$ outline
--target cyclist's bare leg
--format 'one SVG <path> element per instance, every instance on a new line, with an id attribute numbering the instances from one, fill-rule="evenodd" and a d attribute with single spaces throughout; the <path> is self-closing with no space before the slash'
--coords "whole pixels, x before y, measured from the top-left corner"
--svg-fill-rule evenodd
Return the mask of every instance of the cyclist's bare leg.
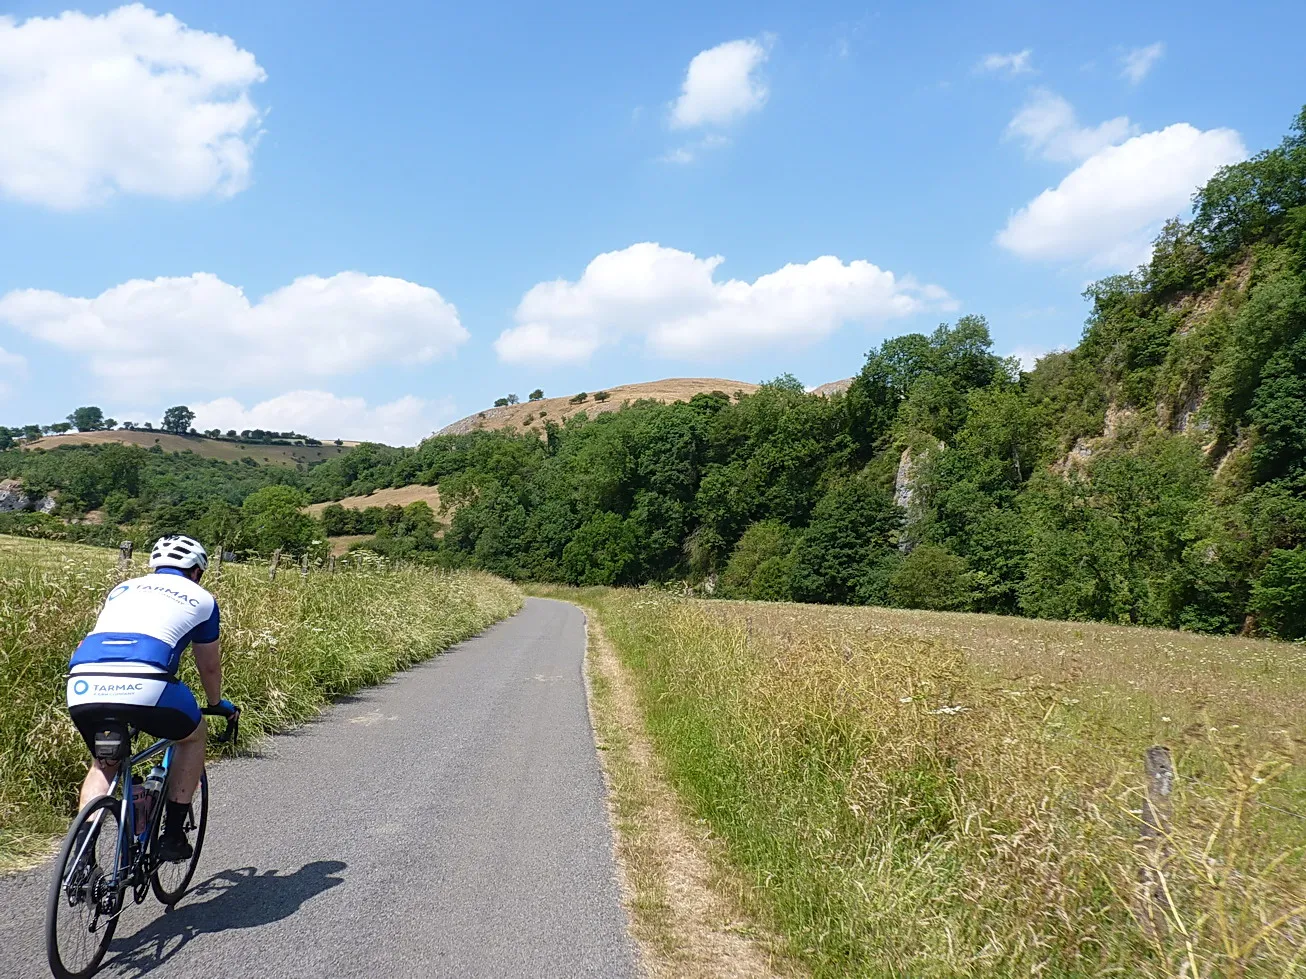
<path id="1" fill-rule="evenodd" d="M 172 771 L 169 781 L 169 800 L 176 803 L 189 804 L 197 787 L 204 768 L 207 728 L 203 718 L 192 734 L 185 739 L 177 743 L 172 763 Z"/>
<path id="2" fill-rule="evenodd" d="M 92 764 L 82 785 L 79 800 L 79 808 L 84 808 L 88 803 L 101 796 L 108 794 L 110 783 L 117 773 L 119 764 L 117 761 L 104 761 L 96 759 Z"/>

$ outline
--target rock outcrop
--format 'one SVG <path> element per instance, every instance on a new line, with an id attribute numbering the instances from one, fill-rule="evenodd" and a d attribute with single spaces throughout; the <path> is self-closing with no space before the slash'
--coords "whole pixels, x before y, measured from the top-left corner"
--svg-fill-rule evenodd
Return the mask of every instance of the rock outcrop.
<path id="1" fill-rule="evenodd" d="M 11 479 L 0 481 L 0 512 L 28 512 L 51 513 L 57 504 L 53 496 L 47 495 L 35 499 L 26 493 L 21 483 L 17 480 Z"/>
<path id="2" fill-rule="evenodd" d="M 942 441 L 915 451 L 910 447 L 905 448 L 901 454 L 894 485 L 894 501 L 905 513 L 903 528 L 899 541 L 899 549 L 906 554 L 912 550 L 916 542 L 911 532 L 912 525 L 920 519 L 921 514 L 916 498 L 917 489 L 916 480 L 922 462 L 932 452 L 944 447 Z"/>

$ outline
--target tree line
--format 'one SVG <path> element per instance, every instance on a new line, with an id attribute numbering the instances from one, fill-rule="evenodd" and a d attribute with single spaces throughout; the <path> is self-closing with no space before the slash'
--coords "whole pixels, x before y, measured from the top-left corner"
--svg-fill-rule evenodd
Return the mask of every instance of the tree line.
<path id="1" fill-rule="evenodd" d="M 0 449 L 10 448 L 19 441 L 34 443 L 47 435 L 61 435 L 71 431 L 90 432 L 119 430 L 130 431 L 158 431 L 170 434 L 197 436 L 243 442 L 280 443 L 301 442 L 306 445 L 322 445 L 321 441 L 290 430 L 282 432 L 258 429 L 234 430 L 211 429 L 200 432 L 193 427 L 195 412 L 186 405 L 178 405 L 166 409 L 157 430 L 150 420 L 140 424 L 133 421 L 120 422 L 105 415 L 99 406 L 84 406 L 76 408 L 62 422 L 13 426 L 0 426 Z M 342 440 L 336 439 L 334 445 L 343 445 Z"/>

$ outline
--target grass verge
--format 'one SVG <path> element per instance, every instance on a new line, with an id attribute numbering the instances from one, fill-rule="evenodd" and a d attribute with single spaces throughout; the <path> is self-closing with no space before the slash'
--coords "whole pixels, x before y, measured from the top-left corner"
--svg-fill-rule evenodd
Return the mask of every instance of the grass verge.
<path id="1" fill-rule="evenodd" d="M 303 577 L 290 568 L 269 583 L 265 567 L 226 565 L 219 580 L 204 580 L 217 597 L 223 616 L 224 694 L 243 707 L 242 743 L 310 719 L 334 697 L 377 682 L 476 633 L 521 608 L 521 594 L 508 582 L 480 573 L 380 568 Z M 121 579 L 145 572 L 140 565 L 125 574 L 116 570 L 116 555 L 94 548 L 0 537 L 0 798 L 0 869 L 15 868 L 48 851 L 50 838 L 65 829 L 86 764 L 86 750 L 65 712 L 64 676 L 71 651 L 92 626 L 106 592 Z M 194 690 L 201 689 L 189 656 L 182 672 Z"/>
<path id="2" fill-rule="evenodd" d="M 816 976 L 1295 976 L 1306 972 L 1306 789 L 1302 776 L 1306 648 L 1105 626 L 863 609 L 687 601 L 656 594 L 589 589 L 549 594 L 578 601 L 596 613 L 627 674 L 659 764 L 690 814 L 708 826 L 740 880 L 741 905 Z M 1158 743 L 1171 747 L 1178 772 L 1173 818 L 1158 856 L 1138 850 L 1143 749 Z M 1146 862 L 1161 876 L 1167 901 L 1154 911 L 1159 927 L 1146 932 L 1135 915 L 1140 867 Z"/>
<path id="3" fill-rule="evenodd" d="M 731 871 L 707 825 L 691 817 L 667 781 L 660 760 L 644 731 L 633 682 L 592 611 L 587 617 L 586 683 L 591 714 L 608 792 L 607 798 L 632 935 L 640 945 L 642 960 L 651 979 L 774 979 L 779 976 L 799 976 L 805 973 L 780 951 L 783 943 L 748 920 L 739 903 L 742 881 Z M 531 594 L 557 598 L 549 586 L 530 586 Z"/>

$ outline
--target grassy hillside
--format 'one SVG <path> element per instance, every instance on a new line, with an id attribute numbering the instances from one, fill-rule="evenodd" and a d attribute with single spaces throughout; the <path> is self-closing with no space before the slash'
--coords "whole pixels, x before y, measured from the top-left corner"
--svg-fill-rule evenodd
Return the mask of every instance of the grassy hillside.
<path id="1" fill-rule="evenodd" d="M 520 608 L 520 593 L 506 582 L 479 573 L 373 568 L 345 573 L 283 574 L 269 583 L 265 568 L 226 565 L 219 580 L 206 579 L 223 612 L 224 694 L 244 708 L 241 739 L 252 742 L 265 732 L 281 730 L 309 718 L 330 699 L 381 679 L 476 633 Z M 0 718 L 0 867 L 45 848 L 49 837 L 65 829 L 85 767 L 85 748 L 65 712 L 63 678 L 71 651 L 91 627 L 105 594 L 119 579 L 145 571 L 140 564 L 125 575 L 117 570 L 111 553 L 97 549 L 0 537 L 0 698 L 5 706 Z M 198 680 L 189 657 L 182 675 L 198 690 Z"/>
<path id="2" fill-rule="evenodd" d="M 341 447 L 329 442 L 318 446 L 296 445 L 272 445 L 256 442 L 241 442 L 195 436 L 183 436 L 158 431 L 115 430 L 111 431 L 76 432 L 46 437 L 23 447 L 30 450 L 50 450 L 66 446 L 115 444 L 136 445 L 147 449 L 156 446 L 168 453 L 190 451 L 203 458 L 239 463 L 247 457 L 257 463 L 294 467 L 311 465 L 340 455 L 360 443 L 343 441 Z"/>
<path id="3" fill-rule="evenodd" d="M 733 395 L 737 391 L 751 393 L 759 388 L 757 384 L 716 378 L 671 378 L 657 381 L 621 385 L 607 389 L 584 392 L 584 400 L 576 400 L 583 392 L 489 408 L 446 426 L 438 435 L 453 435 L 485 430 L 503 430 L 520 433 L 528 431 L 538 435 L 544 435 L 546 422 L 552 421 L 558 424 L 583 411 L 590 417 L 619 409 L 625 405 L 642 400 L 665 402 L 687 401 L 697 394 L 720 391 Z"/>
<path id="4" fill-rule="evenodd" d="M 956 614 L 684 600 L 646 592 L 589 589 L 548 593 L 585 603 L 596 615 L 636 684 L 649 735 L 692 814 L 706 822 L 745 881 L 743 903 L 819 976 L 1286 976 L 1298 974 L 1306 947 L 1306 818 L 1305 754 L 1306 654 L 1300 646 L 1115 627 Z M 1135 918 L 1143 750 L 1157 743 L 1171 746 L 1179 775 L 1167 857 L 1160 866 L 1172 903 L 1162 932 L 1150 939 Z"/>

